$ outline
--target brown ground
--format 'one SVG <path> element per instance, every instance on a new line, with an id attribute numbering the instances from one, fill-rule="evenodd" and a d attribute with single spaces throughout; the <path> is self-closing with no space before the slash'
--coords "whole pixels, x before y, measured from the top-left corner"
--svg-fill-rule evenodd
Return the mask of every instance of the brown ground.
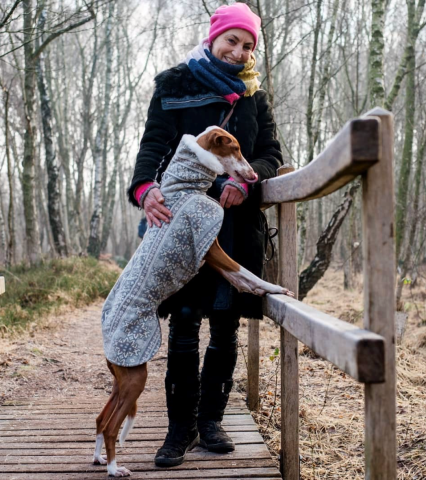
<path id="1" fill-rule="evenodd" d="M 110 390 L 111 379 L 104 360 L 100 330 L 100 316 L 101 302 L 45 321 L 39 326 L 15 339 L 0 339 L 0 401 L 16 397 L 53 396 L 65 400 L 86 392 L 88 397 L 104 395 Z M 363 388 L 333 366 L 300 347 L 300 413 L 301 431 L 300 435 L 302 476 L 303 480 L 326 479 L 363 479 Z M 398 397 L 397 402 L 399 479 L 426 480 L 426 328 L 425 281 L 421 279 L 419 285 L 406 295 L 406 307 L 409 312 L 407 329 L 402 345 L 398 347 Z M 279 356 L 274 356 L 274 351 L 279 345 L 279 330 L 270 320 L 261 323 L 261 410 L 255 416 L 273 454 L 279 449 L 280 417 Z M 342 274 L 331 270 L 308 297 L 307 302 L 332 315 L 359 324 L 362 320 L 362 298 L 360 286 L 350 292 L 342 291 Z M 163 322 L 163 344 L 154 361 L 150 363 L 148 385 L 149 389 L 163 389 L 167 336 L 167 323 Z M 235 378 L 237 389 L 244 393 L 246 377 L 245 361 L 247 338 L 247 321 L 243 320 L 240 332 L 240 356 Z M 208 341 L 208 326 L 206 321 L 202 329 L 202 346 Z"/>

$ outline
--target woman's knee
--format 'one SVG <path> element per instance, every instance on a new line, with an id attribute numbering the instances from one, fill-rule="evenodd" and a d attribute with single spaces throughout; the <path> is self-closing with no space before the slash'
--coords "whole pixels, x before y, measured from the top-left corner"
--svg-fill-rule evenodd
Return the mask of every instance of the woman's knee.
<path id="1" fill-rule="evenodd" d="M 202 318 L 201 314 L 196 310 L 189 307 L 183 307 L 180 311 L 171 315 L 169 323 L 169 352 L 172 351 L 177 353 L 181 352 L 183 353 L 198 352 L 199 342 L 199 334 Z"/>
<path id="2" fill-rule="evenodd" d="M 221 349 L 234 350 L 238 344 L 238 329 L 240 325 L 240 316 L 225 314 L 220 315 L 215 314 L 210 319 L 210 347 Z"/>

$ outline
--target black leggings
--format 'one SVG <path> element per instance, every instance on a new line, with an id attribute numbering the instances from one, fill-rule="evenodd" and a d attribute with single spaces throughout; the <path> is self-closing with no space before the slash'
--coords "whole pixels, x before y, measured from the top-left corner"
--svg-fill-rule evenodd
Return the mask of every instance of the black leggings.
<path id="1" fill-rule="evenodd" d="M 232 378 L 237 359 L 238 349 L 238 331 L 240 316 L 228 310 L 224 311 L 216 311 L 209 317 L 210 329 L 210 341 L 204 357 L 204 362 L 201 374 L 201 400 L 199 395 L 200 389 L 199 360 L 199 334 L 202 318 L 202 313 L 187 307 L 182 309 L 180 313 L 171 315 L 168 348 L 168 361 L 166 377 L 166 388 L 169 392 L 173 384 L 173 391 L 179 395 L 173 397 L 182 409 L 182 402 L 187 405 L 189 409 L 196 409 L 199 400 L 199 417 L 208 419 L 221 420 L 232 385 Z"/>

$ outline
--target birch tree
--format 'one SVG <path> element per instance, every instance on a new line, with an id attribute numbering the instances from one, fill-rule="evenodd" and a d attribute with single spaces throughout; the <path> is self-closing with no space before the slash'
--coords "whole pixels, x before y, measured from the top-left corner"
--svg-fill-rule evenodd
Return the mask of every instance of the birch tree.
<path id="1" fill-rule="evenodd" d="M 407 44 L 404 55 L 407 71 L 406 77 L 405 100 L 405 113 L 404 144 L 402 154 L 402 158 L 398 182 L 396 209 L 396 255 L 398 260 L 401 255 L 402 246 L 405 233 L 409 183 L 412 164 L 414 132 L 415 128 L 416 96 L 415 76 L 416 66 L 416 51 L 415 47 L 419 29 L 418 21 L 420 20 L 419 15 L 423 12 L 424 4 L 422 0 L 417 10 L 415 0 L 407 0 L 407 11 L 408 15 L 407 28 Z"/>
<path id="2" fill-rule="evenodd" d="M 372 21 L 370 47 L 369 70 L 369 83 L 370 103 L 371 107 L 379 106 L 383 108 L 385 99 L 384 80 L 383 55 L 384 51 L 384 35 L 383 37 L 385 18 L 385 0 L 372 0 Z"/>
<path id="3" fill-rule="evenodd" d="M 47 201 L 49 221 L 53 237 L 55 248 L 59 256 L 63 257 L 68 255 L 68 248 L 61 213 L 60 204 L 59 179 L 59 166 L 57 161 L 52 132 L 52 116 L 50 100 L 46 85 L 44 70 L 45 72 L 44 52 L 39 55 L 36 64 L 37 82 L 39 91 L 44 141 L 46 164 L 48 179 L 47 189 L 48 193 Z M 46 11 L 44 2 L 40 5 L 41 9 L 38 25 L 38 28 L 40 37 L 36 39 L 36 47 L 40 47 L 40 40 L 43 41 L 43 34 L 46 21 Z"/>
<path id="4" fill-rule="evenodd" d="M 112 25 L 115 3 L 109 2 L 109 10 L 105 32 L 106 58 L 106 66 L 103 110 L 100 123 L 97 131 L 94 143 L 93 154 L 95 169 L 95 175 L 93 193 L 93 211 L 90 223 L 90 230 L 88 250 L 88 254 L 98 259 L 101 249 L 101 240 L 99 232 L 100 228 L 102 211 L 102 184 L 107 180 L 102 178 L 102 145 L 106 138 L 106 134 L 110 109 L 111 90 L 112 86 L 111 81 L 112 59 L 112 43 L 111 39 Z"/>

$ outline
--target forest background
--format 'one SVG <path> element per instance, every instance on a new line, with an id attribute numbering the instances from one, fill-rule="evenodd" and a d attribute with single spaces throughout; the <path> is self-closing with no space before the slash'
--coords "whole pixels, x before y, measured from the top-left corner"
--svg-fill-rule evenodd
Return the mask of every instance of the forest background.
<path id="1" fill-rule="evenodd" d="M 142 214 L 128 203 L 126 196 L 145 122 L 155 74 L 182 61 L 189 50 L 208 34 L 210 14 L 224 2 L 201 0 L 172 1 L 60 0 L 3 0 L 0 6 L 0 85 L 1 89 L 0 164 L 0 265 L 7 267 L 23 261 L 35 265 L 41 258 L 89 253 L 97 258 L 101 252 L 129 260 L 138 243 L 137 226 Z M 310 162 L 349 119 L 362 115 L 371 107 L 380 106 L 392 110 L 395 117 L 396 239 L 401 286 L 416 280 L 418 266 L 426 259 L 426 208 L 424 161 L 426 142 L 425 90 L 426 82 L 424 0 L 257 0 L 249 6 L 262 17 L 262 29 L 256 53 L 261 82 L 273 105 L 285 161 L 299 168 Z M 334 257 L 345 270 L 345 287 L 351 287 L 353 274 L 361 268 L 361 235 L 360 192 L 356 183 L 350 189 L 304 205 L 298 210 L 299 232 L 299 265 L 301 270 L 315 258 L 317 239 L 328 245 L 325 265 L 329 264 L 331 247 L 335 242 Z M 327 237 L 327 228 L 337 210 L 341 225 L 337 239 Z M 301 273 L 301 298 L 311 287 Z"/>
<path id="2" fill-rule="evenodd" d="M 137 226 L 142 214 L 129 205 L 125 193 L 130 181 L 152 91 L 155 74 L 182 61 L 186 53 L 208 33 L 210 15 L 222 2 L 194 0 L 175 2 L 165 0 L 149 1 L 7 0 L 0 7 L 0 85 L 2 90 L 0 144 L 0 263 L 7 267 L 20 262 L 37 263 L 41 258 L 88 253 L 96 257 L 102 252 L 129 259 L 137 245 Z M 419 264 L 426 259 L 426 208 L 424 161 L 426 142 L 425 104 L 423 100 L 426 86 L 424 0 L 284 0 L 258 0 L 249 6 L 263 18 L 260 41 L 256 54 L 262 87 L 268 91 L 274 111 L 285 160 L 299 169 L 310 162 L 348 119 L 362 115 L 371 107 L 381 106 L 393 111 L 395 118 L 396 237 L 398 262 L 402 279 L 415 280 Z M 309 203 L 299 209 L 299 264 L 301 268 L 315 258 L 317 241 L 343 199 L 345 207 L 339 221 L 344 221 L 334 249 L 334 258 L 340 261 L 345 270 L 345 286 L 350 287 L 353 275 L 361 266 L 359 192 L 355 183 L 351 189 Z M 304 289 L 301 282 L 302 297 L 310 287 Z"/>

